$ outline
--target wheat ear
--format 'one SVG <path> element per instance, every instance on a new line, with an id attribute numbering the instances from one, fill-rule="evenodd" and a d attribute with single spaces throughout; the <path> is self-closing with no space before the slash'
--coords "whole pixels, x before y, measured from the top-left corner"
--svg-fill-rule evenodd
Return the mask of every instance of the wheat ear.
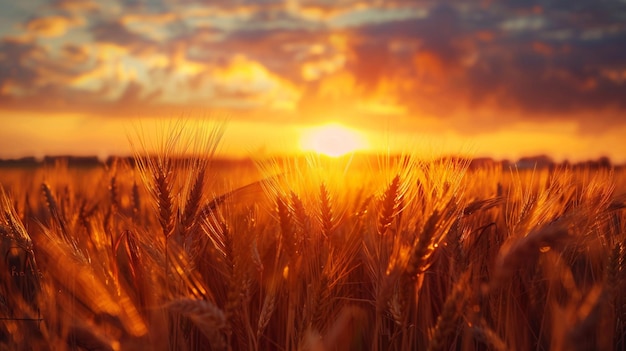
<path id="1" fill-rule="evenodd" d="M 534 261 L 541 251 L 557 246 L 562 243 L 569 237 L 567 229 L 562 223 L 553 223 L 534 230 L 524 237 L 520 238 L 512 237 L 501 248 L 496 261 L 494 276 L 491 285 L 496 285 L 512 275 L 525 262 Z"/>
<path id="2" fill-rule="evenodd" d="M 381 200 L 381 208 L 378 221 L 377 230 L 378 234 L 382 235 L 386 233 L 394 218 L 397 214 L 399 210 L 399 206 L 402 195 L 400 191 L 400 176 L 396 175 L 391 182 L 384 193 Z"/>
<path id="3" fill-rule="evenodd" d="M 330 237 L 334 228 L 334 221 L 330 194 L 325 184 L 323 182 L 320 186 L 320 217 L 322 230 L 322 234 L 327 238 Z"/>

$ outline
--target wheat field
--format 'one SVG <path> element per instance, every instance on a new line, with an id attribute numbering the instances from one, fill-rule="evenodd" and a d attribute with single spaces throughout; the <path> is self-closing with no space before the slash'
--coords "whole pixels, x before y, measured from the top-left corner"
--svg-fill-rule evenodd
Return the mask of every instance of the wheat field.
<path id="1" fill-rule="evenodd" d="M 560 166 L 549 169 L 515 169 L 495 164 L 472 168 L 467 160 L 452 158 L 421 160 L 408 155 L 378 157 L 375 162 L 356 163 L 347 158 L 299 157 L 225 166 L 214 162 L 220 132 L 199 136 L 174 130 L 152 149 L 136 138 L 134 159 L 118 159 L 99 167 L 83 168 L 60 162 L 30 169 L 0 168 L 0 233 L 2 240 L 0 349 L 24 350 L 546 350 L 626 350 L 626 194 L 626 170 Z"/>

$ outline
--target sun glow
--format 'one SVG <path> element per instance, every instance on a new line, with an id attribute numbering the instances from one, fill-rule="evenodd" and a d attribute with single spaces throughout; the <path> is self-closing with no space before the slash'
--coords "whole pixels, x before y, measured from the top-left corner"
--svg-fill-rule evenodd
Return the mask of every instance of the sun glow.
<path id="1" fill-rule="evenodd" d="M 312 151 L 321 154 L 333 157 L 338 157 L 352 152 L 365 150 L 369 147 L 366 140 L 359 132 L 338 124 L 335 123 L 309 128 L 303 133 L 301 140 L 301 149 L 304 151 Z"/>

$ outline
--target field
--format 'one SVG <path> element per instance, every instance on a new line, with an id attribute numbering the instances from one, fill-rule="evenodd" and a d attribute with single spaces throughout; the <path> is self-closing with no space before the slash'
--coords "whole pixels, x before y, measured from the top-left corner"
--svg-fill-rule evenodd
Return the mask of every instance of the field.
<path id="1" fill-rule="evenodd" d="M 0 168 L 2 251 L 0 349 L 49 350 L 593 350 L 626 350 L 626 176 L 626 170 L 567 166 L 544 169 L 505 167 L 497 163 L 472 168 L 464 159 L 422 160 L 408 156 L 381 156 L 374 161 L 350 162 L 350 158 L 307 157 L 232 164 L 213 162 L 217 138 L 212 135 L 207 143 L 191 142 L 186 146 L 195 156 L 179 157 L 176 136 L 164 140 L 153 153 L 139 143 L 134 160 L 122 159 L 97 167 L 87 168 L 59 162 L 38 168 Z"/>

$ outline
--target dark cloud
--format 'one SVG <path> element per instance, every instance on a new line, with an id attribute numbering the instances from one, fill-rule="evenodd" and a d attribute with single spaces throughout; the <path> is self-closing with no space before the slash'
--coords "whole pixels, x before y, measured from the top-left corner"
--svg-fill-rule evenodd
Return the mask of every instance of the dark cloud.
<path id="1" fill-rule="evenodd" d="M 214 57 L 218 55 L 223 59 L 217 62 L 225 62 L 235 53 L 239 53 L 261 63 L 270 71 L 281 76 L 287 80 L 302 83 L 300 68 L 302 63 L 312 55 L 309 50 L 312 45 L 327 45 L 329 30 L 321 29 L 316 30 L 300 29 L 291 29 L 239 30 L 229 33 L 222 41 L 211 44 L 207 51 Z M 328 54 L 333 53 L 329 50 Z"/>
<path id="2" fill-rule="evenodd" d="M 428 17 L 376 24 L 367 24 L 353 29 L 352 55 L 347 67 L 367 90 L 374 91 L 381 83 L 401 76 L 415 83 L 405 90 L 398 86 L 396 93 L 416 112 L 425 112 L 445 119 L 464 109 L 468 115 L 485 104 L 495 108 L 493 113 L 503 115 L 507 113 L 538 121 L 548 118 L 573 120 L 586 127 L 593 124 L 596 131 L 607 128 L 613 123 L 623 123 L 626 109 L 626 82 L 606 73 L 608 69 L 618 72 L 626 72 L 626 37 L 625 16 L 616 22 L 615 6 L 595 6 L 590 2 L 579 1 L 576 6 L 594 10 L 584 15 L 551 13 L 538 3 L 532 4 L 511 2 L 509 8 L 496 10 L 476 8 L 470 11 L 449 5 L 439 5 L 430 9 Z M 505 127 L 512 119 L 486 117 L 487 128 Z M 478 112 L 464 130 L 468 132 L 486 127 L 476 123 L 482 113 Z M 588 120 L 589 112 L 606 109 L 623 112 L 604 113 L 598 119 Z M 402 51 L 394 50 L 392 43 L 399 40 L 415 44 Z M 560 30 L 573 32 L 568 37 L 549 39 L 549 33 Z M 519 17 L 506 17 L 517 13 Z M 529 10 L 519 14 L 524 8 Z"/>
<path id="3" fill-rule="evenodd" d="M 96 24 L 91 29 L 92 36 L 97 42 L 114 44 L 129 49 L 135 53 L 139 53 L 148 49 L 155 47 L 156 43 L 153 41 L 141 35 L 131 31 L 123 24 L 117 21 L 110 21 Z"/>
<path id="4" fill-rule="evenodd" d="M 514 39 L 502 37 L 494 42 L 477 47 L 479 58 L 476 64 L 467 68 L 463 88 L 473 105 L 478 105 L 485 99 L 497 92 L 501 102 L 499 107 L 502 111 L 511 110 L 523 112 L 528 120 L 550 117 L 576 120 L 587 127 L 592 124 L 599 128 L 607 128 L 611 123 L 622 122 L 615 119 L 616 114 L 598 114 L 598 119 L 590 120 L 580 112 L 597 111 L 608 108 L 626 111 L 626 84 L 622 81 L 610 79 L 604 72 L 609 68 L 619 71 L 626 71 L 626 30 L 610 35 L 604 35 L 594 39 L 573 38 L 566 41 L 536 41 L 536 38 L 527 36 Z"/>
<path id="5" fill-rule="evenodd" d="M 92 90 L 86 90 L 72 87 L 70 83 L 76 79 L 97 69 L 106 63 L 95 63 L 90 59 L 88 50 L 81 46 L 69 44 L 63 46 L 59 56 L 53 55 L 41 45 L 32 41 L 22 41 L 14 39 L 5 39 L 0 42 L 0 104 L 3 110 L 7 109 L 29 111 L 45 111 L 51 114 L 82 111 L 87 112 L 99 110 L 113 103 L 103 99 L 112 89 L 111 85 L 105 82 L 100 89 Z M 141 87 L 130 84 L 119 100 L 136 105 L 154 100 L 159 91 L 148 94 L 142 93 Z"/>
<path id="6" fill-rule="evenodd" d="M 87 49 L 83 47 L 73 44 L 67 44 L 62 47 L 62 54 L 64 58 L 75 64 L 79 64 L 86 63 L 89 58 L 89 54 Z"/>
<path id="7" fill-rule="evenodd" d="M 457 65 L 459 60 L 464 56 L 463 48 L 461 44 L 465 35 L 462 31 L 458 13 L 451 7 L 447 5 L 440 5 L 431 9 L 429 16 L 425 18 L 414 18 L 397 21 L 366 25 L 351 30 L 351 35 L 354 39 L 353 46 L 354 53 L 348 67 L 362 83 L 370 87 L 374 86 L 379 80 L 387 75 L 394 75 L 397 70 L 402 69 L 402 75 L 407 73 L 407 67 L 413 66 L 412 60 L 417 52 L 427 52 L 435 57 L 446 66 Z M 402 51 L 394 50 L 392 44 L 402 39 L 405 44 L 410 43 L 415 44 Z M 410 74 L 417 78 L 418 72 L 410 69 Z"/>
<path id="8" fill-rule="evenodd" d="M 38 75 L 36 70 L 26 63 L 34 57 L 44 54 L 44 50 L 39 46 L 32 42 L 26 42 L 10 39 L 5 39 L 0 42 L 0 88 L 4 87 L 10 84 L 16 86 L 23 88 L 27 88 L 31 86 L 37 81 Z"/>
<path id="9" fill-rule="evenodd" d="M 95 68 L 89 61 L 88 56 L 85 49 L 75 45 L 68 45 L 64 46 L 60 56 L 57 58 L 37 42 L 6 39 L 0 42 L 0 92 L 0 96 L 4 95 L 5 100 L 18 105 L 22 102 L 25 108 L 31 108 L 36 105 L 57 108 L 72 104 L 58 103 L 62 101 L 82 100 L 86 93 L 68 87 L 68 83 Z"/>

